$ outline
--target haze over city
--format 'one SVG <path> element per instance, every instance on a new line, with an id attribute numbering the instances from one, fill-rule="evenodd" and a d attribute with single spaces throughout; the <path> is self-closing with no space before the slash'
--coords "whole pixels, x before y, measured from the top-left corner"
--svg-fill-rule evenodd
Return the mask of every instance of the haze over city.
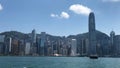
<path id="1" fill-rule="evenodd" d="M 49 34 L 61 36 L 76 35 L 76 34 L 88 32 L 88 17 L 89 13 L 93 11 L 95 14 L 96 25 L 96 29 L 105 33 L 109 35 L 109 33 L 113 30 L 114 30 L 116 34 L 120 34 L 120 23 L 119 25 L 120 21 L 120 0 L 48 0 L 16 0 L 0 0 L 0 28 L 1 26 L 0 32 L 9 31 L 19 31 L 25 33 L 30 33 L 32 29 L 36 29 L 37 33 L 39 33 L 43 31 L 48 33 Z"/>

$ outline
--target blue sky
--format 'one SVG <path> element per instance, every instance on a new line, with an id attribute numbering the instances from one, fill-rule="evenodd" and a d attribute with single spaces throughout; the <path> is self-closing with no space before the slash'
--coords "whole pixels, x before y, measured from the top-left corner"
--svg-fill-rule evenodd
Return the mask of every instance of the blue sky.
<path id="1" fill-rule="evenodd" d="M 0 0 L 0 32 L 9 31 L 13 30 L 14 31 L 19 31 L 25 33 L 29 33 L 33 30 L 31 29 L 36 29 L 36 33 L 40 33 L 44 31 L 48 33 L 49 34 L 60 36 L 76 35 L 76 34 L 88 32 L 88 16 L 89 12 L 93 11 L 95 13 L 96 23 L 96 29 L 105 33 L 109 35 L 110 31 L 113 30 L 114 30 L 116 34 L 120 34 L 120 0 Z"/>

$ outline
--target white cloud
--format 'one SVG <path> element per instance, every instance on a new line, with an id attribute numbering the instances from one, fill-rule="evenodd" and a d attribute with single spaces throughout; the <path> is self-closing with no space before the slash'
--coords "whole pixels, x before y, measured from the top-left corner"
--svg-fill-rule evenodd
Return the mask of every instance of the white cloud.
<path id="1" fill-rule="evenodd" d="M 104 2 L 120 2 L 120 0 L 101 0 Z"/>
<path id="2" fill-rule="evenodd" d="M 54 18 L 60 18 L 67 19 L 71 16 L 66 12 L 61 12 L 61 14 L 60 15 L 56 14 L 53 14 L 53 12 L 50 16 Z"/>
<path id="3" fill-rule="evenodd" d="M 62 12 L 60 16 L 62 18 L 68 19 L 70 16 L 68 13 L 64 12 Z"/>
<path id="4" fill-rule="evenodd" d="M 1 4 L 0 5 L 0 10 L 4 9 L 3 8 Z"/>
<path id="5" fill-rule="evenodd" d="M 58 15 L 57 14 L 53 14 L 52 12 L 51 17 L 58 17 Z"/>
<path id="6" fill-rule="evenodd" d="M 73 4 L 75 5 L 71 5 L 69 8 L 69 10 L 70 10 L 77 14 L 87 15 L 88 16 L 91 11 L 92 13 L 92 10 L 86 6 L 79 4 Z"/>

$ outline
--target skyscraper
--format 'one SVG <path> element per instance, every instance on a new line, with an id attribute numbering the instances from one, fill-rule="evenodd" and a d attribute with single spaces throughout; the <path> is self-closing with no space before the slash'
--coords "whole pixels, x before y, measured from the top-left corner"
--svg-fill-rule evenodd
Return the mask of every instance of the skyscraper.
<path id="1" fill-rule="evenodd" d="M 44 53 L 45 49 L 44 51 L 45 47 L 46 37 L 46 33 L 45 32 L 41 32 L 41 36 L 40 41 L 41 50 L 40 51 L 42 56 L 44 56 Z"/>
<path id="2" fill-rule="evenodd" d="M 32 31 L 32 42 L 35 43 L 36 43 L 36 32 L 34 28 Z"/>
<path id="3" fill-rule="evenodd" d="M 25 47 L 25 55 L 29 55 L 30 53 L 30 42 L 26 42 Z"/>
<path id="4" fill-rule="evenodd" d="M 92 59 L 92 57 L 96 57 L 97 56 L 96 47 L 96 35 L 95 22 L 95 17 L 93 12 L 92 11 L 89 15 L 89 55 Z"/>
<path id="5" fill-rule="evenodd" d="M 31 35 L 31 50 L 30 50 L 32 55 L 35 55 L 37 51 L 36 42 L 36 33 L 35 29 L 33 29 Z"/>
<path id="6" fill-rule="evenodd" d="M 12 38 L 10 36 L 9 41 L 9 53 L 11 53 L 11 46 Z"/>
<path id="7" fill-rule="evenodd" d="M 6 37 L 5 40 L 5 55 L 11 54 L 11 48 L 12 38 L 10 37 Z"/>
<path id="8" fill-rule="evenodd" d="M 113 56 L 120 56 L 120 35 L 116 35 L 114 38 L 114 48 L 112 49 L 114 52 Z"/>
<path id="9" fill-rule="evenodd" d="M 77 54 L 76 55 L 77 51 L 77 43 L 76 39 L 71 39 L 71 56 L 76 56 Z"/>
<path id="10" fill-rule="evenodd" d="M 111 55 L 112 55 L 116 54 L 114 53 L 116 49 L 115 50 L 114 41 L 115 33 L 116 32 L 112 31 L 110 33 L 110 51 Z"/>
<path id="11" fill-rule="evenodd" d="M 4 44 L 5 39 L 5 35 L 0 35 L 0 54 L 1 56 L 4 52 L 4 50 L 5 42 Z"/>

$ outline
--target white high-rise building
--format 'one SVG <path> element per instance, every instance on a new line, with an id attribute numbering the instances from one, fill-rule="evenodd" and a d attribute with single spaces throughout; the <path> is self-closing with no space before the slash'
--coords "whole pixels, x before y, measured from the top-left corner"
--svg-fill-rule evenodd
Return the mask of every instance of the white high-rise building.
<path id="1" fill-rule="evenodd" d="M 11 46 L 12 38 L 10 36 L 9 41 L 9 52 L 11 52 Z"/>
<path id="2" fill-rule="evenodd" d="M 76 39 L 71 39 L 71 56 L 76 56 L 77 54 L 77 43 Z"/>
<path id="3" fill-rule="evenodd" d="M 28 55 L 30 54 L 30 43 L 28 42 L 26 42 L 25 50 L 25 54 Z"/>

